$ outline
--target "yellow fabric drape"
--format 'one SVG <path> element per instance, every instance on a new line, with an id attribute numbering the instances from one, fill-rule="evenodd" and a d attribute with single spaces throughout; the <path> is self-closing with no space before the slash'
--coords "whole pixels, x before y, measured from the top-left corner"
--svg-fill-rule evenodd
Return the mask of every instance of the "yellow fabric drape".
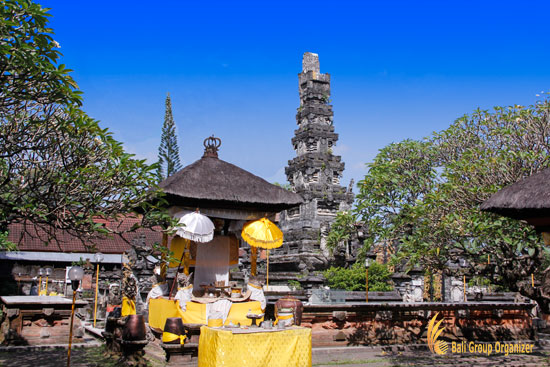
<path id="1" fill-rule="evenodd" d="M 167 318 L 172 317 L 182 317 L 183 312 L 179 306 L 179 301 L 174 299 L 170 300 L 161 298 L 155 299 L 150 299 L 149 304 L 149 325 L 154 328 L 160 331 L 164 330 L 165 323 Z"/>
<path id="2" fill-rule="evenodd" d="M 209 319 L 208 322 L 208 326 L 211 327 L 219 327 L 223 326 L 223 320 L 221 319 Z"/>
<path id="3" fill-rule="evenodd" d="M 249 302 L 241 302 L 233 303 L 231 307 L 226 320 L 225 325 L 227 325 L 231 322 L 235 325 L 239 324 L 249 326 L 252 324 L 252 320 L 247 318 L 246 316 L 249 312 L 249 309 L 252 314 L 262 314 L 261 303 L 257 301 L 251 301 Z M 257 320 L 258 324 L 264 320 L 263 316 L 262 318 Z"/>
<path id="4" fill-rule="evenodd" d="M 234 367 L 311 367 L 311 329 L 296 327 L 282 331 L 252 333 L 248 334 L 234 334 L 230 331 L 202 326 L 199 341 L 198 363 L 199 367 L 213 367 L 217 366 Z"/>
<path id="5" fill-rule="evenodd" d="M 185 239 L 176 235 L 171 241 L 170 246 L 170 250 L 173 254 L 172 257 L 177 260 L 172 261 L 169 263 L 169 267 L 174 268 L 178 267 L 180 264 L 179 260 L 181 259 L 186 247 L 187 247 L 190 241 L 187 239 Z"/>
<path id="6" fill-rule="evenodd" d="M 179 335 L 165 331 L 162 335 L 162 342 L 167 343 L 169 343 L 179 339 L 181 345 L 182 344 L 183 345 L 185 341 L 186 337 L 186 335 Z"/>
<path id="7" fill-rule="evenodd" d="M 161 331 L 163 330 L 166 319 L 170 317 L 178 317 L 182 318 L 183 323 L 198 324 L 207 325 L 206 304 L 194 302 L 186 302 L 186 312 L 182 311 L 177 300 L 170 300 L 162 298 L 151 299 L 149 303 L 149 325 L 154 328 Z M 245 302 L 233 303 L 228 314 L 225 325 L 227 325 L 231 322 L 236 325 L 238 323 L 243 325 L 251 326 L 252 320 L 245 317 L 250 312 L 254 314 L 259 314 L 263 313 L 261 309 L 261 303 L 257 301 Z M 258 322 L 264 321 L 262 317 Z"/>
<path id="8" fill-rule="evenodd" d="M 123 297 L 121 314 L 122 316 L 135 315 L 136 313 L 136 309 L 135 302 L 127 297 Z"/>

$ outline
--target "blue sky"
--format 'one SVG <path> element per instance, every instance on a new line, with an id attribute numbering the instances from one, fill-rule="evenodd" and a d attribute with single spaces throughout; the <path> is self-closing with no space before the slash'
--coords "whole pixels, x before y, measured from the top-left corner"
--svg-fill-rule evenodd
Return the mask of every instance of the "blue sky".
<path id="1" fill-rule="evenodd" d="M 548 35 L 549 1 L 425 1 L 275 1 L 165 1 L 161 2 L 123 1 L 72 1 L 42 0 L 41 4 L 52 9 L 51 25 L 64 55 L 61 61 L 74 70 L 73 75 L 84 94 L 84 109 L 112 131 L 131 153 L 155 162 L 164 115 L 164 102 L 167 91 L 171 94 L 174 117 L 177 125 L 182 164 L 187 165 L 202 157 L 202 140 L 213 134 L 222 139 L 220 158 L 240 166 L 270 181 L 285 182 L 284 167 L 294 155 L 290 141 L 296 128 L 295 113 L 299 104 L 297 74 L 301 71 L 301 55 L 307 51 L 319 53 L 322 72 L 331 73 L 335 130 L 341 135 L 335 152 L 341 154 L 346 165 L 343 184 L 354 178 L 356 182 L 366 174 L 365 165 L 387 144 L 409 138 L 418 139 L 447 127 L 457 118 L 479 107 L 488 109 L 498 105 L 531 104 L 537 100 L 536 94 L 550 89 L 550 39 Z"/>

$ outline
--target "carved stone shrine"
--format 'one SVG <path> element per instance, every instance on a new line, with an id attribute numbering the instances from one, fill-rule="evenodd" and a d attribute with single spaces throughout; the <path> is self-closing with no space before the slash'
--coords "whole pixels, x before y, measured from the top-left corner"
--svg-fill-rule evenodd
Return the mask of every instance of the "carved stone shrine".
<path id="1" fill-rule="evenodd" d="M 272 252 L 273 280 L 284 283 L 285 278 L 296 279 L 295 275 L 287 273 L 299 271 L 304 275 L 300 280 L 306 288 L 312 286 L 317 282 L 307 274 L 313 270 L 325 269 L 333 258 L 325 246 L 325 239 L 338 211 L 349 210 L 354 198 L 352 190 L 353 180 L 347 188 L 339 184 L 345 167 L 340 156 L 333 154 L 338 137 L 333 124 L 333 111 L 330 102 L 330 74 L 320 72 L 319 55 L 307 52 L 303 57 L 303 69 L 299 76 L 299 88 L 300 104 L 296 116 L 298 127 L 292 140 L 292 144 L 297 156 L 288 162 L 285 172 L 293 191 L 301 195 L 304 201 L 300 206 L 281 213 L 280 224 L 285 236 L 285 241 L 282 247 Z M 351 256 L 351 249 L 344 249 L 346 258 Z"/>

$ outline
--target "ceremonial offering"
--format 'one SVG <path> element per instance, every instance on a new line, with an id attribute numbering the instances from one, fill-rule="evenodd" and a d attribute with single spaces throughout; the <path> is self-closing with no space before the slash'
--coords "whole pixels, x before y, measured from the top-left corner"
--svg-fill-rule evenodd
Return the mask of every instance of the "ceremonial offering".
<path id="1" fill-rule="evenodd" d="M 240 287 L 231 287 L 231 298 L 237 298 L 241 297 L 242 292 L 242 288 Z"/>
<path id="2" fill-rule="evenodd" d="M 276 316 L 281 313 L 285 313 L 292 312 L 294 320 L 296 325 L 300 325 L 303 311 L 303 305 L 301 301 L 296 298 L 289 295 L 285 297 L 278 300 L 275 305 L 275 314 Z"/>
<path id="3" fill-rule="evenodd" d="M 261 319 L 264 315 L 263 313 L 261 314 L 257 314 L 249 313 L 245 316 L 253 321 L 251 327 L 256 327 L 258 326 L 256 322 L 257 319 Z"/>

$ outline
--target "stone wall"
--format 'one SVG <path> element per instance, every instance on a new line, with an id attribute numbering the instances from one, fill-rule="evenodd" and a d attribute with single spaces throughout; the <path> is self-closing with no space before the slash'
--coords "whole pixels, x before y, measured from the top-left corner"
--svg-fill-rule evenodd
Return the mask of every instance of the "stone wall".
<path id="1" fill-rule="evenodd" d="M 313 331 L 312 341 L 314 346 L 339 346 L 425 343 L 428 322 L 439 312 L 437 319 L 444 318 L 442 325 L 445 328 L 440 339 L 449 341 L 464 340 L 487 341 L 531 340 L 536 337 L 529 311 L 532 305 L 528 304 L 500 303 L 428 303 L 406 304 L 401 303 L 371 304 L 361 304 L 333 305 L 305 305 L 302 320 L 302 326 L 311 327 Z"/>

